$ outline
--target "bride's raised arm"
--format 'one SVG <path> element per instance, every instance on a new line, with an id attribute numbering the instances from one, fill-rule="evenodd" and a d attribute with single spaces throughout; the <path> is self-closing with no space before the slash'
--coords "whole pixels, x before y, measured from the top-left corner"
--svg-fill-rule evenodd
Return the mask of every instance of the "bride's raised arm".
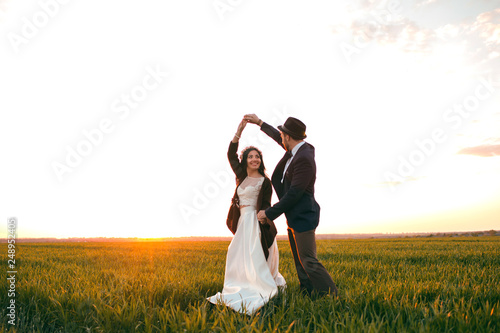
<path id="1" fill-rule="evenodd" d="M 236 132 L 234 136 L 232 141 L 233 143 L 237 143 L 238 142 L 243 131 L 246 126 L 247 122 L 247 121 L 243 119 L 239 124 Z"/>
<path id="2" fill-rule="evenodd" d="M 241 164 L 237 155 L 238 146 L 239 140 L 244 129 L 247 123 L 247 120 L 242 120 L 238 126 L 237 130 L 229 146 L 227 155 L 231 167 L 237 178 L 241 179 L 245 173 L 245 172 L 241 166 Z"/>

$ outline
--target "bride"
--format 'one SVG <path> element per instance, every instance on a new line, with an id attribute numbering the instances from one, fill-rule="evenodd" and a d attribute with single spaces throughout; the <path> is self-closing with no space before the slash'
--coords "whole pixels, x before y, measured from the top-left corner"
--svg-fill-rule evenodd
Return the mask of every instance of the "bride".
<path id="1" fill-rule="evenodd" d="M 257 217 L 257 211 L 270 207 L 272 192 L 271 180 L 266 176 L 261 152 L 255 147 L 250 146 L 243 150 L 240 161 L 237 155 L 238 141 L 248 121 L 242 120 L 233 139 L 229 145 L 228 156 L 231 167 L 236 175 L 237 185 L 233 200 L 233 204 L 228 215 L 227 223 L 234 236 L 228 248 L 226 263 L 224 286 L 223 290 L 215 295 L 208 298 L 211 303 L 216 304 L 220 302 L 241 313 L 253 314 L 278 292 L 278 287 L 286 287 L 286 282 L 278 270 L 279 262 L 279 254 L 275 236 L 277 232 L 273 221 L 269 220 L 258 222 Z"/>

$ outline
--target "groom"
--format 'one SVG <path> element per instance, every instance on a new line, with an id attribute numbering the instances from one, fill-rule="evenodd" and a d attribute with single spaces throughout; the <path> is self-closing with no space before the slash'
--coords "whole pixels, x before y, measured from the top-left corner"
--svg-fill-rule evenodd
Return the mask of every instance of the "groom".
<path id="1" fill-rule="evenodd" d="M 320 207 L 314 197 L 314 187 L 316 176 L 316 166 L 314 156 L 314 147 L 304 141 L 306 125 L 297 119 L 290 116 L 282 126 L 278 126 L 279 131 L 261 120 L 254 114 L 247 114 L 243 118 L 251 123 L 259 125 L 262 131 L 272 138 L 287 151 L 276 167 L 272 175 L 271 181 L 280 201 L 265 210 L 258 211 L 258 218 L 261 222 L 267 218 L 274 220 L 284 213 L 286 217 L 288 226 L 288 236 L 295 263 L 296 268 L 300 283 L 300 288 L 310 294 L 315 290 L 320 294 L 338 294 L 337 287 L 323 265 L 318 260 L 316 254 L 315 230 L 319 222 Z"/>

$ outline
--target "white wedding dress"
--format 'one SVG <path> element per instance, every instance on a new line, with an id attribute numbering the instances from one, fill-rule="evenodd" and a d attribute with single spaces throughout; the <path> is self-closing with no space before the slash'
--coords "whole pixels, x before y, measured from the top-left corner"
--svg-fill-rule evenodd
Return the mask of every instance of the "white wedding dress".
<path id="1" fill-rule="evenodd" d="M 207 298 L 212 304 L 222 303 L 241 313 L 253 314 L 278 292 L 278 287 L 286 287 L 286 282 L 278 270 L 279 262 L 279 255 L 276 238 L 269 250 L 269 255 L 266 261 L 261 242 L 259 223 L 256 209 L 257 199 L 265 177 L 247 177 L 238 188 L 237 192 L 240 202 L 241 215 L 238 221 L 237 230 L 228 248 L 226 263 L 224 286 L 223 290 L 215 295 Z"/>

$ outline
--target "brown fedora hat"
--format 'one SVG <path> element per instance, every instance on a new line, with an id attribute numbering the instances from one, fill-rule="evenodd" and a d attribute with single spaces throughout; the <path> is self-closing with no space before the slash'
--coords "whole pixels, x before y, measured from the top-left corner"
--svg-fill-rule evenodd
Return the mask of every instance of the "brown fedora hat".
<path id="1" fill-rule="evenodd" d="M 289 117 L 285 122 L 283 125 L 278 126 L 278 129 L 283 132 L 295 138 L 301 139 L 305 139 L 307 137 L 305 133 L 306 127 L 304 123 L 297 119 L 292 117 Z"/>

